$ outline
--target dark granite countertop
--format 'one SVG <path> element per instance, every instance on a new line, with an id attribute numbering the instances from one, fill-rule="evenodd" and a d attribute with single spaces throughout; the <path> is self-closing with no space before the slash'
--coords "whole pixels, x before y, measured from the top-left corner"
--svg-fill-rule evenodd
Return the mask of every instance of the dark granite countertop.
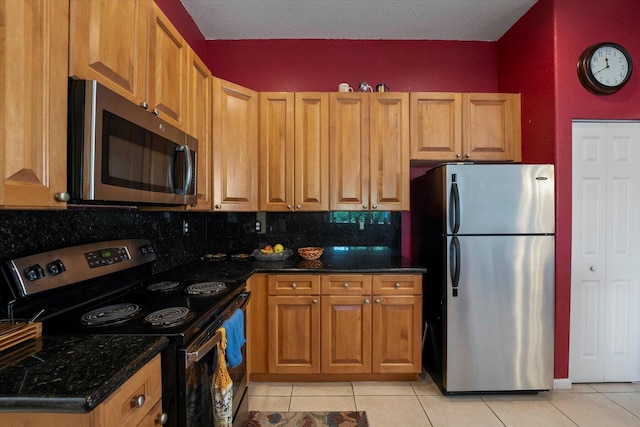
<path id="1" fill-rule="evenodd" d="M 0 353 L 0 412 L 59 412 L 80 413 L 92 410 L 163 349 L 168 343 L 167 338 L 126 336 L 45 336 L 39 339 L 27 341 Z"/>
<path id="2" fill-rule="evenodd" d="M 184 267 L 191 272 L 200 270 L 211 280 L 243 281 L 249 278 L 253 273 L 306 273 L 313 272 L 321 274 L 328 273 L 352 273 L 373 274 L 378 273 L 419 274 L 426 272 L 426 268 L 414 263 L 407 258 L 393 253 L 386 247 L 359 247 L 346 246 L 326 248 L 320 259 L 316 260 L 304 260 L 295 251 L 291 257 L 283 261 L 262 261 L 251 258 L 240 261 L 236 261 L 226 258 L 220 261 L 196 261 Z"/>

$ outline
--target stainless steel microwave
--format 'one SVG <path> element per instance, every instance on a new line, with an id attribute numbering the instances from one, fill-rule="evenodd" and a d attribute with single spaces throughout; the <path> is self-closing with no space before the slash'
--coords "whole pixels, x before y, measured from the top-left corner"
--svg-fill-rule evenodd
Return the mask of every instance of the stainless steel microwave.
<path id="1" fill-rule="evenodd" d="M 99 204 L 158 205 L 183 205 L 196 203 L 197 161 L 197 140 L 154 114 L 126 99 L 95 81 L 69 79 L 68 146 L 68 191 L 70 195 L 69 203 L 76 204 L 95 203 Z"/>

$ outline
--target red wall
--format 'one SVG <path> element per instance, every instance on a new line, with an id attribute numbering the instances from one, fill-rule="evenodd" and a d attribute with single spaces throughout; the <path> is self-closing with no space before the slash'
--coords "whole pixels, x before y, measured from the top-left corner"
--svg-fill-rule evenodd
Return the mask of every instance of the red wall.
<path id="1" fill-rule="evenodd" d="M 259 91 L 336 91 L 339 83 L 346 82 L 356 89 L 359 82 L 365 81 L 372 85 L 384 83 L 394 91 L 483 91 L 492 92 L 497 90 L 497 43 L 483 42 L 361 40 L 263 40 L 207 41 L 208 56 L 207 63 L 214 75 Z"/>

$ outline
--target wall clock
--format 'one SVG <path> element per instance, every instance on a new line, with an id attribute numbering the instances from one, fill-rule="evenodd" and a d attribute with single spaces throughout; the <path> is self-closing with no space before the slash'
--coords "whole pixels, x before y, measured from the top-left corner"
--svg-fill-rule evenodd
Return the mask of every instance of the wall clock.
<path id="1" fill-rule="evenodd" d="M 633 67 L 631 57 L 626 49 L 618 44 L 610 42 L 603 42 L 591 46 L 584 50 L 580 56 L 577 65 L 577 71 L 579 79 L 583 86 L 592 93 L 599 94 L 613 94 L 622 88 L 628 81 L 631 75 Z"/>

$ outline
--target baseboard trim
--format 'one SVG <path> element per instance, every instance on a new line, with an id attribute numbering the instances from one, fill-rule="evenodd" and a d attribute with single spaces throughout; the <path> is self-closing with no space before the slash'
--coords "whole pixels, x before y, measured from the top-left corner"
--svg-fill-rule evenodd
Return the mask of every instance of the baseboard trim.
<path id="1" fill-rule="evenodd" d="M 556 390 L 568 390 L 572 389 L 572 383 L 570 379 L 568 378 L 561 378 L 557 379 L 554 379 L 553 384 L 553 388 Z"/>

